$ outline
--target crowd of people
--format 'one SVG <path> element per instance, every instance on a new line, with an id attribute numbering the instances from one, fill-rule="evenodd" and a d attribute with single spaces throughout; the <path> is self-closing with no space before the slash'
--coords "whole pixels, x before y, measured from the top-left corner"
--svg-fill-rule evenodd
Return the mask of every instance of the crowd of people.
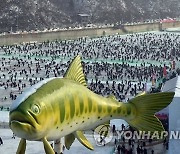
<path id="1" fill-rule="evenodd" d="M 132 97 L 141 91 L 146 90 L 146 83 L 155 82 L 160 90 L 162 83 L 168 79 L 180 74 L 180 71 L 178 67 L 180 56 L 180 35 L 175 33 L 150 33 L 143 33 L 123 35 L 105 36 L 97 38 L 80 38 L 76 40 L 64 40 L 66 41 L 57 40 L 52 42 L 48 41 L 40 43 L 26 43 L 18 45 L 4 46 L 6 45 L 0 47 L 0 69 L 1 73 L 0 78 L 0 92 L 4 94 L 1 95 L 1 101 L 0 108 L 9 107 L 12 101 L 28 87 L 33 85 L 46 78 L 63 76 L 68 68 L 70 61 L 77 55 L 82 56 L 84 72 L 90 89 L 99 94 L 105 95 L 114 94 L 120 101 L 126 101 L 126 97 Z"/>
<path id="2" fill-rule="evenodd" d="M 114 154 L 143 154 L 152 153 L 150 154 L 159 153 L 161 150 L 161 153 L 164 153 L 167 149 L 168 151 L 168 145 L 169 143 L 167 139 L 165 137 L 164 139 L 159 141 L 159 140 L 148 138 L 150 139 L 143 139 L 135 138 L 131 137 L 131 139 L 128 135 L 128 139 L 123 135 L 118 135 L 121 134 L 121 131 L 128 132 L 132 132 L 132 135 L 134 131 L 132 127 L 129 126 L 125 127 L 123 123 L 122 125 L 122 129 L 121 130 L 117 130 L 115 126 L 116 125 L 113 125 L 112 130 L 113 134 L 115 138 L 114 143 L 115 147 Z M 158 148 L 156 149 L 154 149 L 154 146 L 158 146 Z"/>
<path id="3" fill-rule="evenodd" d="M 120 101 L 128 101 L 129 98 L 133 97 L 142 91 L 147 90 L 147 83 L 151 83 L 151 90 L 155 92 L 160 90 L 165 81 L 180 74 L 179 64 L 180 56 L 180 34 L 174 33 L 154 33 L 143 33 L 123 35 L 105 36 L 97 38 L 80 38 L 76 40 L 64 40 L 48 41 L 40 43 L 35 42 L 33 43 L 25 43 L 17 45 L 6 46 L 6 45 L 0 47 L 0 110 L 9 109 L 12 102 L 14 100 L 27 88 L 47 78 L 54 77 L 63 77 L 71 61 L 76 55 L 80 55 L 82 58 L 84 71 L 89 89 L 90 89 L 98 94 L 105 96 L 112 94 Z M 148 153 L 143 143 L 139 142 L 137 148 L 137 153 Z M 125 153 L 126 148 L 124 140 L 124 144 L 117 144 L 116 146 L 118 153 Z M 130 146 L 129 153 L 133 153 L 133 141 L 127 142 Z M 154 153 L 152 149 L 152 154 Z"/>

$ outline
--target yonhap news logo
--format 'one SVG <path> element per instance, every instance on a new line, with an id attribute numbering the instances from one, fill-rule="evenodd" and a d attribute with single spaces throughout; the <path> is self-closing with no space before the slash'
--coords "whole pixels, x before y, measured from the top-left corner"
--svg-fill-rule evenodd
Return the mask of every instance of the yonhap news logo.
<path id="1" fill-rule="evenodd" d="M 111 141 L 113 138 L 113 132 L 112 134 L 110 125 L 106 124 L 105 125 L 101 125 L 97 127 L 94 131 L 94 137 L 96 144 L 96 145 L 100 146 L 104 146 L 110 142 L 111 142 Z"/>
<path id="2" fill-rule="evenodd" d="M 133 131 L 133 132 L 128 130 L 126 131 L 117 131 L 117 135 L 119 138 L 123 138 L 127 140 L 132 139 L 139 139 L 137 140 L 142 139 L 142 140 L 144 139 L 148 139 L 163 140 L 164 138 L 175 139 L 180 139 L 180 131 L 155 131 L 151 132 L 153 131 Z"/>
<path id="3" fill-rule="evenodd" d="M 180 139 L 180 131 L 153 131 L 155 132 L 149 131 L 134 131 L 125 130 L 121 131 L 116 131 L 115 136 L 118 136 L 118 138 L 124 138 L 125 140 L 134 139 L 140 139 L 144 140 L 142 139 L 162 140 L 166 138 L 173 139 Z M 110 125 L 106 124 L 105 125 L 101 125 L 97 127 L 94 131 L 94 138 L 97 146 L 104 146 L 112 141 L 113 137 L 113 135 L 112 130 Z"/>

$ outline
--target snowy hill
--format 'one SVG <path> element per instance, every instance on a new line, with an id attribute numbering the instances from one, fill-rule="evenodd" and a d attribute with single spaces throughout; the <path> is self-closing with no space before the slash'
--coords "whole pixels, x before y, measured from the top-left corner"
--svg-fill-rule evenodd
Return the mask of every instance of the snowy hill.
<path id="1" fill-rule="evenodd" d="M 1 0 L 0 7 L 0 32 L 8 31 L 25 30 L 39 29 L 50 28 L 62 27 L 74 25 L 78 23 L 77 17 L 78 13 L 85 13 L 90 15 L 90 19 L 91 23 L 111 23 L 133 21 L 149 19 L 154 19 L 170 17 L 172 18 L 180 16 L 180 0 L 151 0 L 147 1 L 143 0 L 27 0 L 29 1 L 23 0 Z"/>

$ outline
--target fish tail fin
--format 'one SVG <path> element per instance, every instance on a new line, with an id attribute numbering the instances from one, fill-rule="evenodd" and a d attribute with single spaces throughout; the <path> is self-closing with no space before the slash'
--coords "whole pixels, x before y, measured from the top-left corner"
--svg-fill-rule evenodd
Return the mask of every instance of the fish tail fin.
<path id="1" fill-rule="evenodd" d="M 161 110 L 166 107 L 171 103 L 174 96 L 174 92 L 160 92 L 162 93 L 146 94 L 138 96 L 133 99 L 129 101 L 128 105 L 129 105 L 133 106 L 136 111 L 135 112 L 135 116 L 129 120 L 128 121 L 128 117 L 126 120 L 132 127 L 140 131 L 145 131 L 145 132 L 149 131 L 152 133 L 156 131 L 157 132 L 165 131 L 164 130 L 164 128 L 162 124 L 159 119 L 155 116 L 155 113 Z"/>

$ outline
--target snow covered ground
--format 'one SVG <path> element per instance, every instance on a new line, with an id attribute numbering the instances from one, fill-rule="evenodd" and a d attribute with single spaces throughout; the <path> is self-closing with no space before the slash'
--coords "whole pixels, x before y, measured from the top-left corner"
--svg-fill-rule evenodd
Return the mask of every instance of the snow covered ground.
<path id="1" fill-rule="evenodd" d="M 91 142 L 94 147 L 95 150 L 93 151 L 91 151 L 87 149 L 76 140 L 75 141 L 72 146 L 70 150 L 66 150 L 65 149 L 64 154 L 100 154 L 104 153 L 105 150 L 107 154 L 112 154 L 113 152 L 113 143 L 109 143 L 108 145 L 102 147 L 98 147 L 95 143 L 93 136 L 93 135 L 89 134 L 91 135 L 87 135 L 88 140 Z M 9 129 L 0 129 L 0 136 L 2 137 L 4 144 L 0 146 L 0 154 L 15 154 L 19 143 L 20 139 L 16 137 L 14 140 L 12 137 L 13 132 Z M 27 141 L 26 154 L 42 154 L 46 153 L 44 151 L 43 143 L 41 142 Z"/>
<path id="2" fill-rule="evenodd" d="M 9 112 L 5 111 L 0 111 L 0 123 L 6 122 L 5 123 L 9 122 Z"/>
<path id="3" fill-rule="evenodd" d="M 166 31 L 169 32 L 180 32 L 180 27 L 176 28 L 167 28 Z"/>

